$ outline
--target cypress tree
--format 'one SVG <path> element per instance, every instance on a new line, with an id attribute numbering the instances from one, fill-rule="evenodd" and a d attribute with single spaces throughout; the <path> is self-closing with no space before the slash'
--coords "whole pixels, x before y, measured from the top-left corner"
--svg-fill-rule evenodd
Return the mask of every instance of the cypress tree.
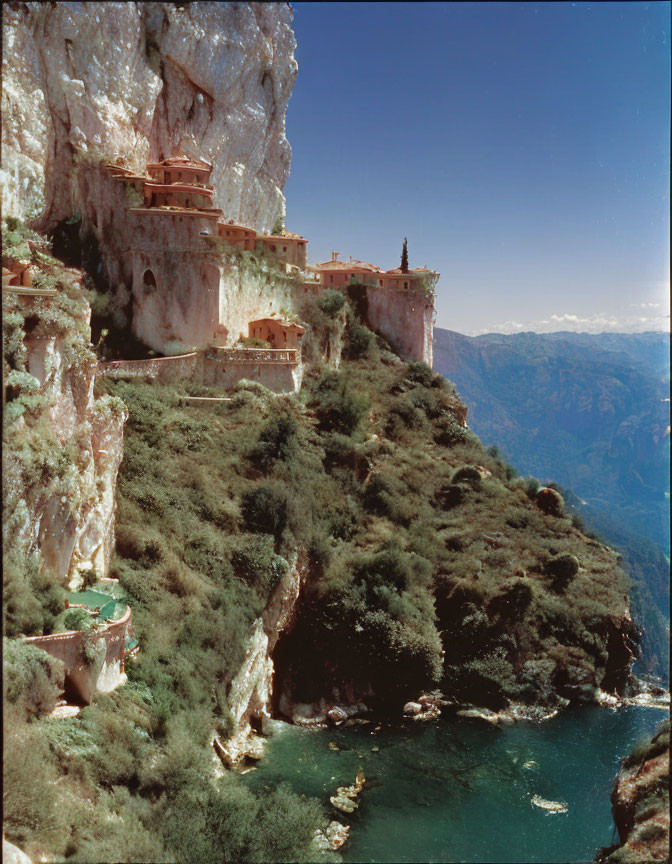
<path id="1" fill-rule="evenodd" d="M 402 273 L 408 273 L 408 257 L 407 242 L 407 238 L 404 238 L 402 249 L 401 258 L 401 266 L 400 268 Z"/>

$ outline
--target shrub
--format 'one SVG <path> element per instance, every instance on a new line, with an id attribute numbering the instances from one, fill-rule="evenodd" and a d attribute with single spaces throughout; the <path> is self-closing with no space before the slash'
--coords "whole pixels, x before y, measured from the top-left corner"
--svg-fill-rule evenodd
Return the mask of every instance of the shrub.
<path id="1" fill-rule="evenodd" d="M 287 516 L 287 501 L 285 495 L 274 486 L 268 485 L 263 485 L 252 488 L 242 495 L 242 515 L 248 530 L 258 533 L 271 534 L 278 541 L 285 527 Z"/>
<path id="2" fill-rule="evenodd" d="M 319 296 L 316 302 L 319 309 L 326 315 L 333 318 L 343 307 L 346 303 L 346 299 L 345 295 L 338 291 L 332 290 L 327 290 Z"/>
<path id="3" fill-rule="evenodd" d="M 432 370 L 428 365 L 421 361 L 414 361 L 408 364 L 406 372 L 406 378 L 413 383 L 418 384 L 424 387 L 429 387 L 433 386 L 434 378 L 434 374 Z"/>
<path id="4" fill-rule="evenodd" d="M 535 478 L 531 477 L 526 480 L 525 492 L 527 496 L 530 500 L 534 501 L 538 492 L 540 488 L 539 481 Z"/>
<path id="5" fill-rule="evenodd" d="M 436 494 L 434 499 L 436 506 L 443 510 L 449 510 L 463 503 L 467 495 L 467 491 L 465 486 L 451 483 L 441 486 Z"/>
<path id="6" fill-rule="evenodd" d="M 3 825 L 6 836 L 11 841 L 23 846 L 26 840 L 36 835 L 48 835 L 60 824 L 59 811 L 56 806 L 56 773 L 46 740 L 33 725 L 26 727 L 23 718 L 19 719 L 14 711 L 5 711 L 4 721 L 3 774 Z"/>
<path id="7" fill-rule="evenodd" d="M 245 535 L 236 540 L 232 549 L 232 564 L 237 576 L 242 579 L 249 585 L 257 590 L 261 597 L 266 598 L 287 568 L 287 561 L 274 553 L 273 537 L 269 534 Z"/>
<path id="8" fill-rule="evenodd" d="M 297 451 L 297 440 L 298 426 L 296 421 L 290 414 L 278 414 L 269 419 L 261 432 L 256 445 L 250 455 L 252 461 L 263 470 L 268 470 L 276 460 L 286 461 L 294 456 Z"/>
<path id="9" fill-rule="evenodd" d="M 435 425 L 434 441 L 442 447 L 452 447 L 474 443 L 474 436 L 470 431 L 459 424 L 452 415 L 448 417 L 444 415 L 438 419 Z"/>
<path id="10" fill-rule="evenodd" d="M 58 633 L 72 631 L 87 631 L 93 629 L 95 625 L 93 617 L 84 610 L 75 608 L 65 610 L 56 618 L 52 629 L 54 633 Z"/>
<path id="11" fill-rule="evenodd" d="M 348 322 L 345 332 L 345 339 L 343 351 L 343 356 L 348 359 L 354 359 L 370 357 L 375 346 L 375 336 L 368 328 L 353 319 Z"/>
<path id="12" fill-rule="evenodd" d="M 35 553 L 27 556 L 17 544 L 4 555 L 3 602 L 4 628 L 5 635 L 11 637 L 21 635 L 39 635 L 51 632 L 55 618 L 62 611 L 65 601 L 65 592 L 56 579 L 55 575 L 47 570 L 42 571 L 40 557 Z"/>
<path id="13" fill-rule="evenodd" d="M 52 711 L 63 689 L 65 667 L 61 661 L 52 657 L 43 650 L 29 643 L 17 640 L 3 639 L 3 695 L 6 703 L 19 706 L 27 720 Z"/>
<path id="14" fill-rule="evenodd" d="M 460 468 L 455 471 L 452 477 L 452 484 L 465 484 L 474 489 L 480 488 L 482 482 L 482 478 L 481 474 L 476 467 L 468 465 Z"/>
<path id="15" fill-rule="evenodd" d="M 318 382 L 317 389 L 316 412 L 322 430 L 340 432 L 346 435 L 351 435 L 359 425 L 364 416 L 368 413 L 370 405 L 368 398 L 363 394 L 352 391 L 348 385 L 345 377 L 337 372 L 324 372 Z"/>
<path id="16" fill-rule="evenodd" d="M 565 590 L 569 583 L 577 573 L 579 569 L 579 561 L 575 556 L 569 553 L 561 553 L 555 555 L 548 560 L 546 564 L 546 570 L 552 577 L 552 585 L 554 590 L 558 592 Z"/>
<path id="17" fill-rule="evenodd" d="M 554 489 L 547 487 L 539 489 L 535 497 L 535 503 L 544 513 L 558 517 L 564 516 L 564 500 L 561 494 Z"/>

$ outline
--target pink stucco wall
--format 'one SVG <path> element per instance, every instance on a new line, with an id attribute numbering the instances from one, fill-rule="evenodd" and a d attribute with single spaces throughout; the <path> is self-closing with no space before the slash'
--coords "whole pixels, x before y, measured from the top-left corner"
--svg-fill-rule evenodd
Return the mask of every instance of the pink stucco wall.
<path id="1" fill-rule="evenodd" d="M 47 652 L 51 656 L 62 661 L 65 666 L 65 694 L 68 699 L 89 704 L 98 687 L 99 679 L 105 677 L 108 685 L 104 689 L 109 689 L 109 669 L 117 665 L 120 670 L 124 655 L 124 647 L 131 623 L 131 611 L 128 607 L 122 619 L 110 622 L 106 627 L 95 634 L 78 631 L 70 631 L 51 635 L 26 637 L 24 641 Z M 104 643 L 104 657 L 101 650 L 101 663 L 93 664 L 87 662 L 84 653 L 84 645 L 87 640 Z"/>
<path id="2" fill-rule="evenodd" d="M 367 286 L 368 322 L 372 329 L 384 337 L 401 357 L 406 360 L 423 361 L 432 368 L 433 362 L 433 351 L 432 340 L 435 312 L 432 298 L 421 292 Z"/>

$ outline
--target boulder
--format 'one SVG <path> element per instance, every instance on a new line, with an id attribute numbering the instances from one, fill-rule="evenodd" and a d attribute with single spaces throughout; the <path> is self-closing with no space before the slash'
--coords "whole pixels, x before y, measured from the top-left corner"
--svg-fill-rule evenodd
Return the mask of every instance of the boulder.
<path id="1" fill-rule="evenodd" d="M 326 712 L 329 719 L 336 723 L 342 722 L 348 719 L 349 715 L 347 711 L 342 708 L 338 706 L 335 706 Z"/>
<path id="2" fill-rule="evenodd" d="M 404 705 L 403 709 L 403 713 L 409 715 L 416 715 L 421 713 L 423 709 L 422 703 L 414 701 L 409 701 Z"/>

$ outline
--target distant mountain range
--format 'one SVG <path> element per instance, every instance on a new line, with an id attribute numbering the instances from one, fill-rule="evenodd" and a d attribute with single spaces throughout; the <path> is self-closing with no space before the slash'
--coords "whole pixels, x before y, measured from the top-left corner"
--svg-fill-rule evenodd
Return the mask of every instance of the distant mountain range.
<path id="1" fill-rule="evenodd" d="M 434 338 L 434 368 L 455 383 L 469 410 L 468 423 L 485 444 L 494 444 L 518 471 L 572 490 L 581 502 L 581 513 L 588 526 L 622 550 L 634 580 L 643 579 L 658 610 L 669 619 L 669 480 L 670 468 L 669 335 L 664 333 L 623 334 L 531 333 L 471 337 L 436 327 Z"/>

